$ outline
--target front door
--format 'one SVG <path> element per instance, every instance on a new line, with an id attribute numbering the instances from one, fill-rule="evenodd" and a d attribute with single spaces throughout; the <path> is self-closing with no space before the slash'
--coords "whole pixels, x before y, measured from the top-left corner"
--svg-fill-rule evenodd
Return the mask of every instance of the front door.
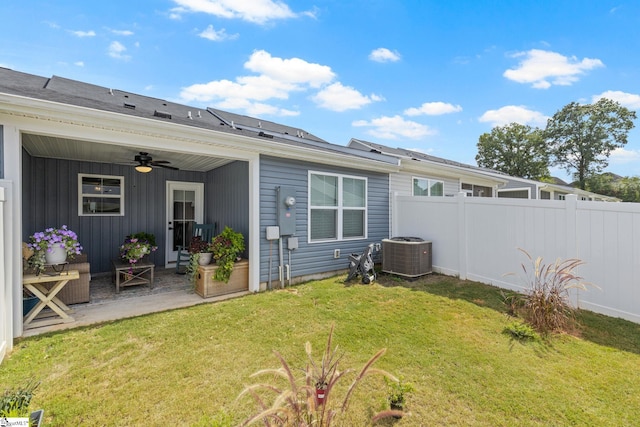
<path id="1" fill-rule="evenodd" d="M 193 229 L 193 223 L 203 223 L 203 215 L 204 183 L 198 183 L 180 182 L 174 181 L 167 181 L 167 225 L 168 229 L 166 241 L 166 268 L 176 265 L 178 246 L 184 246 L 189 244 Z"/>

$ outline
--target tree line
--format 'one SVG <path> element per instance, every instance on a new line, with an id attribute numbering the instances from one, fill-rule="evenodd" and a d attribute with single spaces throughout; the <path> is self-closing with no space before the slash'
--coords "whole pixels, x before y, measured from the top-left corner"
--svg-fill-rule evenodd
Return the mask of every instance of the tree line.
<path id="1" fill-rule="evenodd" d="M 479 137 L 476 159 L 478 166 L 497 170 L 512 176 L 541 181 L 550 181 L 549 167 L 558 166 L 571 174 L 577 187 L 597 193 L 617 197 L 625 201 L 640 202 L 640 177 L 618 177 L 612 174 L 600 174 L 608 165 L 608 160 L 612 151 L 626 146 L 629 131 L 633 129 L 636 113 L 624 107 L 617 102 L 606 98 L 602 98 L 593 104 L 582 104 L 575 102 L 568 104 L 548 119 L 545 129 L 514 123 L 493 128 L 490 133 L 485 133 Z"/>

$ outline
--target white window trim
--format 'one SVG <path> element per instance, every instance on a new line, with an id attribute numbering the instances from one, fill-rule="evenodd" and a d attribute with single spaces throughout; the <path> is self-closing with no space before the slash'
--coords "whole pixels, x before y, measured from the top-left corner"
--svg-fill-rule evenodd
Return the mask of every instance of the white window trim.
<path id="1" fill-rule="evenodd" d="M 117 176 L 97 174 L 86 174 L 78 173 L 78 215 L 81 216 L 91 217 L 100 216 L 125 216 L 125 189 L 124 185 L 125 183 L 124 176 Z M 115 179 L 120 180 L 121 185 L 120 190 L 121 190 L 119 195 L 108 195 L 84 194 L 82 191 L 82 179 L 86 177 L 106 179 Z M 83 212 L 83 196 L 92 197 L 116 198 L 120 199 L 120 212 L 115 214 L 109 213 L 102 213 L 88 214 Z"/>
<path id="2" fill-rule="evenodd" d="M 330 242 L 345 241 L 364 240 L 368 238 L 368 178 L 363 176 L 358 176 L 319 171 L 313 171 L 308 171 L 307 207 L 307 229 L 308 243 L 313 244 Z M 338 178 L 338 205 L 334 207 L 326 206 L 311 206 L 311 175 L 333 176 Z M 337 210 L 337 238 L 333 239 L 311 240 L 311 211 L 314 209 L 333 209 Z M 349 207 L 345 208 L 343 205 L 343 178 L 363 180 L 365 184 L 365 207 Z M 343 210 L 360 210 L 364 211 L 364 236 L 343 238 Z"/>
<path id="3" fill-rule="evenodd" d="M 417 197 L 444 197 L 444 188 L 445 184 L 444 180 L 440 179 L 432 178 L 421 176 L 412 176 L 411 183 L 411 190 L 412 196 Z M 428 196 L 416 196 L 414 192 L 415 186 L 413 181 L 417 179 L 422 180 L 427 180 L 428 184 Z M 441 183 L 443 190 L 443 194 L 438 196 L 431 196 L 431 188 L 434 183 Z"/>

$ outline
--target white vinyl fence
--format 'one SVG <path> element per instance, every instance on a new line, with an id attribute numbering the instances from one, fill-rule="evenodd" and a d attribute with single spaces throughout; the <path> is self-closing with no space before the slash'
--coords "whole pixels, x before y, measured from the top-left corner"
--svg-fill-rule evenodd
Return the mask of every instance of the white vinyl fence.
<path id="1" fill-rule="evenodd" d="M 434 271 L 522 292 L 525 284 L 522 263 L 531 271 L 532 266 L 518 247 L 528 252 L 534 259 L 540 256 L 547 265 L 561 259 L 577 258 L 585 263 L 577 269 L 577 274 L 593 285 L 586 291 L 573 292 L 572 297 L 578 307 L 640 323 L 640 203 L 611 203 L 577 200 L 576 196 L 568 195 L 566 201 L 465 197 L 461 194 L 456 197 L 426 197 L 392 196 L 392 236 L 408 236 L 419 237 L 432 242 Z"/>

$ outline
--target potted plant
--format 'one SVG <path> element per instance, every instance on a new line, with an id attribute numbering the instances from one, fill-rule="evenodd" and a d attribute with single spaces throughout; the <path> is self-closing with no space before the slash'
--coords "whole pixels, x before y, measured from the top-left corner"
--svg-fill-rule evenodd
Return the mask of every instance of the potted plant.
<path id="1" fill-rule="evenodd" d="M 37 275 L 44 271 L 45 265 L 53 265 L 65 263 L 67 258 L 72 259 L 75 255 L 79 255 L 82 251 L 82 247 L 79 243 L 77 234 L 64 225 L 59 228 L 48 228 L 43 232 L 37 232 L 29 237 L 28 248 L 32 250 L 33 254 L 28 261 L 28 265 L 34 268 Z"/>
<path id="2" fill-rule="evenodd" d="M 402 418 L 401 412 L 404 410 L 405 398 L 405 394 L 413 391 L 413 386 L 409 383 L 405 383 L 401 377 L 396 380 L 385 377 L 385 381 L 387 385 L 387 396 L 391 410 L 398 411 L 398 415 L 394 415 L 394 418 Z"/>
<path id="3" fill-rule="evenodd" d="M 186 269 L 187 274 L 192 284 L 195 284 L 197 271 L 199 265 L 208 265 L 211 261 L 213 255 L 212 252 L 212 244 L 203 240 L 201 236 L 193 236 L 188 249 L 190 255 L 189 262 Z"/>
<path id="4" fill-rule="evenodd" d="M 158 249 L 155 243 L 155 236 L 152 234 L 141 232 L 126 236 L 125 240 L 120 247 L 120 255 L 122 260 L 128 263 L 132 266 L 141 260 L 145 256 Z M 129 274 L 133 274 L 131 270 Z"/>
<path id="5" fill-rule="evenodd" d="M 214 275 L 214 279 L 220 281 L 227 283 L 228 282 L 234 267 L 234 263 L 239 260 L 238 255 L 243 252 L 245 248 L 244 241 L 244 236 L 240 233 L 227 226 L 220 234 L 213 238 L 211 245 L 213 256 L 218 266 Z"/>
<path id="6" fill-rule="evenodd" d="M 0 397 L 0 419 L 13 418 L 29 418 L 29 425 L 40 426 L 43 410 L 31 412 L 30 406 L 35 390 L 40 384 L 34 380 L 29 380 L 26 385 L 13 390 L 5 390 Z"/>
<path id="7" fill-rule="evenodd" d="M 188 249 L 191 256 L 197 258 L 199 265 L 208 265 L 211 261 L 213 255 L 212 250 L 212 246 L 211 242 L 204 241 L 201 236 L 194 236 L 192 239 Z"/>

